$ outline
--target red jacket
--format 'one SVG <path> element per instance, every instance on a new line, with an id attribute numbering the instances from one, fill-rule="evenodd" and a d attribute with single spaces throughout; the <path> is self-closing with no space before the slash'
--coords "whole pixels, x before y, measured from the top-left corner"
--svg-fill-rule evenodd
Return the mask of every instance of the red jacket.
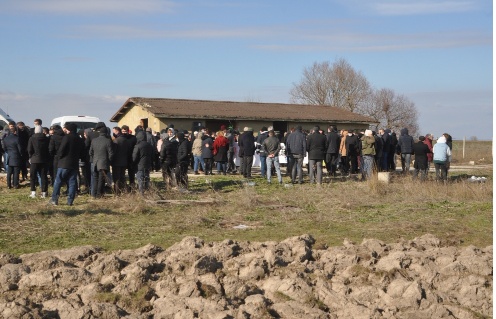
<path id="1" fill-rule="evenodd" d="M 432 140 L 426 137 L 424 141 L 422 142 L 428 146 L 431 153 L 428 153 L 427 156 L 428 162 L 432 162 L 433 160 L 433 151 Z"/>

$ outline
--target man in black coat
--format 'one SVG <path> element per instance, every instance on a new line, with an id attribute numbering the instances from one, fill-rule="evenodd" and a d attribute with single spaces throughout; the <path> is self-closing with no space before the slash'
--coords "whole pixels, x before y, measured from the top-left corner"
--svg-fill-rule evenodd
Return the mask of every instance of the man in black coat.
<path id="1" fill-rule="evenodd" d="M 337 176 L 337 166 L 339 150 L 340 145 L 341 141 L 341 138 L 334 126 L 330 125 L 328 128 L 327 140 L 326 163 L 327 170 L 329 175 L 333 176 Z"/>
<path id="2" fill-rule="evenodd" d="M 53 174 L 51 182 L 53 187 L 55 179 L 54 176 L 56 176 L 58 167 L 58 154 L 57 156 L 58 150 L 62 142 L 62 140 L 65 134 L 61 126 L 59 125 L 55 125 L 51 128 L 53 128 L 53 133 L 50 139 L 49 144 L 49 153 L 51 157 L 51 161 L 53 164 Z"/>
<path id="3" fill-rule="evenodd" d="M 322 161 L 326 158 L 327 143 L 327 139 L 325 135 L 321 134 L 319 126 L 315 126 L 313 129 L 313 133 L 307 137 L 306 145 L 308 154 L 309 173 L 310 179 L 310 183 L 314 184 L 315 180 L 315 172 L 317 181 L 316 179 L 317 184 L 322 185 Z"/>
<path id="4" fill-rule="evenodd" d="M 100 130 L 102 130 L 102 128 L 106 128 L 106 126 L 104 122 L 98 122 L 95 127 L 94 130 L 87 132 L 87 134 L 86 138 L 84 142 L 86 151 L 89 153 L 90 148 L 92 141 L 100 135 Z M 93 173 L 95 169 L 94 170 L 94 165 L 90 157 L 90 166 L 92 174 L 91 175 L 91 195 L 92 197 L 96 197 L 96 193 L 97 187 L 96 188 L 97 180 L 97 174 L 96 177 Z"/>
<path id="5" fill-rule="evenodd" d="M 3 147 L 8 155 L 6 165 L 8 165 L 7 170 L 7 185 L 9 189 L 13 186 L 15 189 L 19 188 L 19 181 L 20 169 L 23 161 L 22 154 L 22 148 L 19 139 L 17 135 L 17 129 L 15 124 L 9 123 L 9 133 L 2 141 Z"/>
<path id="6" fill-rule="evenodd" d="M 358 136 L 356 135 L 354 130 L 349 130 L 347 135 L 345 139 L 345 144 L 348 158 L 350 159 L 351 165 L 351 174 L 355 174 L 358 173 L 358 166 L 359 144 Z"/>
<path id="7" fill-rule="evenodd" d="M 132 152 L 137 142 L 136 136 L 132 134 L 129 128 L 129 126 L 125 125 L 124 124 L 121 128 L 122 135 L 128 140 L 130 149 L 131 150 L 129 154 L 127 171 L 128 170 L 129 181 L 130 187 L 134 187 L 135 185 L 135 180 L 136 168 L 134 163 L 132 159 Z"/>
<path id="8" fill-rule="evenodd" d="M 34 129 L 34 133 L 28 141 L 28 145 L 27 149 L 30 161 L 30 178 L 31 198 L 36 198 L 36 181 L 39 175 L 40 181 L 40 185 L 42 193 L 40 197 L 45 198 L 48 189 L 47 180 L 47 170 L 50 158 L 49 151 L 49 140 L 47 136 L 42 133 L 42 127 L 38 125 Z"/>
<path id="9" fill-rule="evenodd" d="M 286 141 L 286 150 L 290 157 L 292 161 L 291 174 L 291 182 L 296 184 L 296 178 L 298 175 L 298 183 L 301 184 L 303 183 L 303 162 L 306 155 L 306 135 L 302 132 L 302 128 L 299 124 L 292 133 L 287 136 Z"/>
<path id="10" fill-rule="evenodd" d="M 165 188 L 172 188 L 175 184 L 175 180 L 174 175 L 177 164 L 177 160 L 178 144 L 177 140 L 175 136 L 174 129 L 168 128 L 167 132 L 167 136 L 163 140 L 160 152 L 160 157 L 162 170 L 162 174 L 163 180 L 165 184 Z"/>
<path id="11" fill-rule="evenodd" d="M 240 136 L 238 144 L 241 150 L 242 149 L 243 162 L 242 163 L 243 167 L 241 170 L 245 178 L 251 178 L 251 170 L 253 163 L 253 158 L 256 149 L 255 144 L 255 139 L 253 133 L 253 129 L 248 127 L 244 127 L 244 133 Z"/>
<path id="12" fill-rule="evenodd" d="M 189 141 L 185 136 L 186 131 L 184 132 L 178 132 L 177 136 L 178 140 L 177 158 L 176 173 L 176 179 L 178 187 L 185 189 L 189 188 L 188 187 L 188 178 L 187 174 L 188 166 L 190 161 L 191 153 L 191 145 Z"/>
<path id="13" fill-rule="evenodd" d="M 77 126 L 71 123 L 66 123 L 63 129 L 65 134 L 57 153 L 58 159 L 58 167 L 54 184 L 53 192 L 49 204 L 54 205 L 58 205 L 58 201 L 60 194 L 60 189 L 63 182 L 68 182 L 68 190 L 67 205 L 72 206 L 75 198 L 77 187 L 77 176 L 79 168 L 79 159 L 83 156 L 84 145 L 82 139 L 76 134 Z"/>
<path id="14" fill-rule="evenodd" d="M 146 135 L 144 131 L 139 131 L 136 135 L 137 143 L 134 147 L 132 155 L 133 162 L 135 163 L 137 169 L 136 174 L 138 184 L 138 188 L 139 192 L 143 195 L 145 190 L 149 189 L 150 177 L 150 171 L 152 168 L 152 162 L 154 150 L 152 145 L 146 141 Z"/>
<path id="15" fill-rule="evenodd" d="M 112 162 L 112 176 L 114 184 L 114 190 L 116 194 L 119 194 L 126 190 L 126 179 L 125 172 L 128 166 L 128 160 L 132 154 L 132 150 L 130 146 L 130 141 L 123 135 L 120 127 L 113 127 L 114 135 L 114 156 Z"/>
<path id="16" fill-rule="evenodd" d="M 27 169 L 28 165 L 28 157 L 27 146 L 29 138 L 29 131 L 27 127 L 25 126 L 24 122 L 17 122 L 17 135 L 19 138 L 19 143 L 21 147 L 22 151 L 21 155 L 22 155 L 21 167 L 20 168 L 22 176 L 22 181 L 26 180 L 28 171 Z"/>
<path id="17" fill-rule="evenodd" d="M 110 138 L 107 134 L 107 127 L 103 127 L 99 129 L 99 136 L 93 139 L 91 143 L 89 152 L 90 160 L 93 164 L 93 168 L 92 172 L 93 180 L 98 181 L 92 185 L 92 192 L 96 194 L 93 198 L 104 196 L 104 191 L 105 183 L 110 181 L 110 165 L 113 159 L 114 154 L 113 150 L 113 146 Z M 97 190 L 93 190 L 95 186 Z"/>
<path id="18" fill-rule="evenodd" d="M 424 144 L 425 136 L 420 136 L 418 142 L 413 144 L 413 150 L 415 157 L 414 166 L 414 170 L 413 179 L 415 180 L 418 176 L 420 171 L 420 181 L 424 181 L 427 179 L 428 169 L 428 159 L 427 154 L 432 153 L 428 146 L 429 145 Z"/>

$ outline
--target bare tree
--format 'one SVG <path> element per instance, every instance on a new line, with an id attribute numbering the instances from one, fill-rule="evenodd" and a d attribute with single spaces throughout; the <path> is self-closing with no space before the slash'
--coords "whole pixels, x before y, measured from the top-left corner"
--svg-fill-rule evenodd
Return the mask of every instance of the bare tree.
<path id="1" fill-rule="evenodd" d="M 294 83 L 290 93 L 292 102 L 296 103 L 326 105 L 334 106 L 346 109 L 353 112 L 359 112 L 364 108 L 368 101 L 372 92 L 368 81 L 362 73 L 355 71 L 351 65 L 344 59 L 339 59 L 331 66 L 329 62 L 315 63 L 309 68 L 305 68 L 303 72 L 303 76 L 299 83 Z"/>
<path id="2" fill-rule="evenodd" d="M 379 123 L 379 127 L 389 128 L 398 132 L 401 128 L 408 128 L 410 135 L 416 135 L 418 131 L 418 113 L 414 103 L 405 96 L 403 95 L 397 95 L 393 90 L 384 88 L 374 92 L 372 100 L 362 111 L 363 114 L 373 118 Z"/>

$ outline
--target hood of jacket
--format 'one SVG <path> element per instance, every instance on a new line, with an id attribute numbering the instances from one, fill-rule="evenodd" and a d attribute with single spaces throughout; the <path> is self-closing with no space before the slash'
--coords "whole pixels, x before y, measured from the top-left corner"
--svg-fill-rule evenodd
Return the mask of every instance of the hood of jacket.
<path id="1" fill-rule="evenodd" d="M 442 136 L 438 138 L 437 143 L 446 143 L 446 138 L 443 136 Z"/>
<path id="2" fill-rule="evenodd" d="M 404 129 L 400 129 L 402 130 L 400 131 L 402 136 L 407 135 L 408 135 L 408 129 L 406 128 L 402 128 Z"/>
<path id="3" fill-rule="evenodd" d="M 146 135 L 144 131 L 139 131 L 136 135 L 137 143 L 139 143 L 143 141 L 146 141 Z"/>

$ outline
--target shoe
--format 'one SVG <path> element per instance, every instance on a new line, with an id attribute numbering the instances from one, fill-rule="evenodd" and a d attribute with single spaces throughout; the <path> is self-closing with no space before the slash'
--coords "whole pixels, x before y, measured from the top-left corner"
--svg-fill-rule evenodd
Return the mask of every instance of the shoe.
<path id="1" fill-rule="evenodd" d="M 41 196 L 39 197 L 43 198 L 46 198 L 46 192 L 42 192 Z"/>
<path id="2" fill-rule="evenodd" d="M 196 171 L 195 170 L 194 175 L 199 175 L 199 173 L 200 172 Z"/>
<path id="3" fill-rule="evenodd" d="M 56 206 L 59 204 L 57 203 L 51 199 L 48 201 L 48 203 L 49 205 Z"/>
<path id="4" fill-rule="evenodd" d="M 31 193 L 29 197 L 32 198 L 36 198 L 36 194 L 35 193 Z"/>

